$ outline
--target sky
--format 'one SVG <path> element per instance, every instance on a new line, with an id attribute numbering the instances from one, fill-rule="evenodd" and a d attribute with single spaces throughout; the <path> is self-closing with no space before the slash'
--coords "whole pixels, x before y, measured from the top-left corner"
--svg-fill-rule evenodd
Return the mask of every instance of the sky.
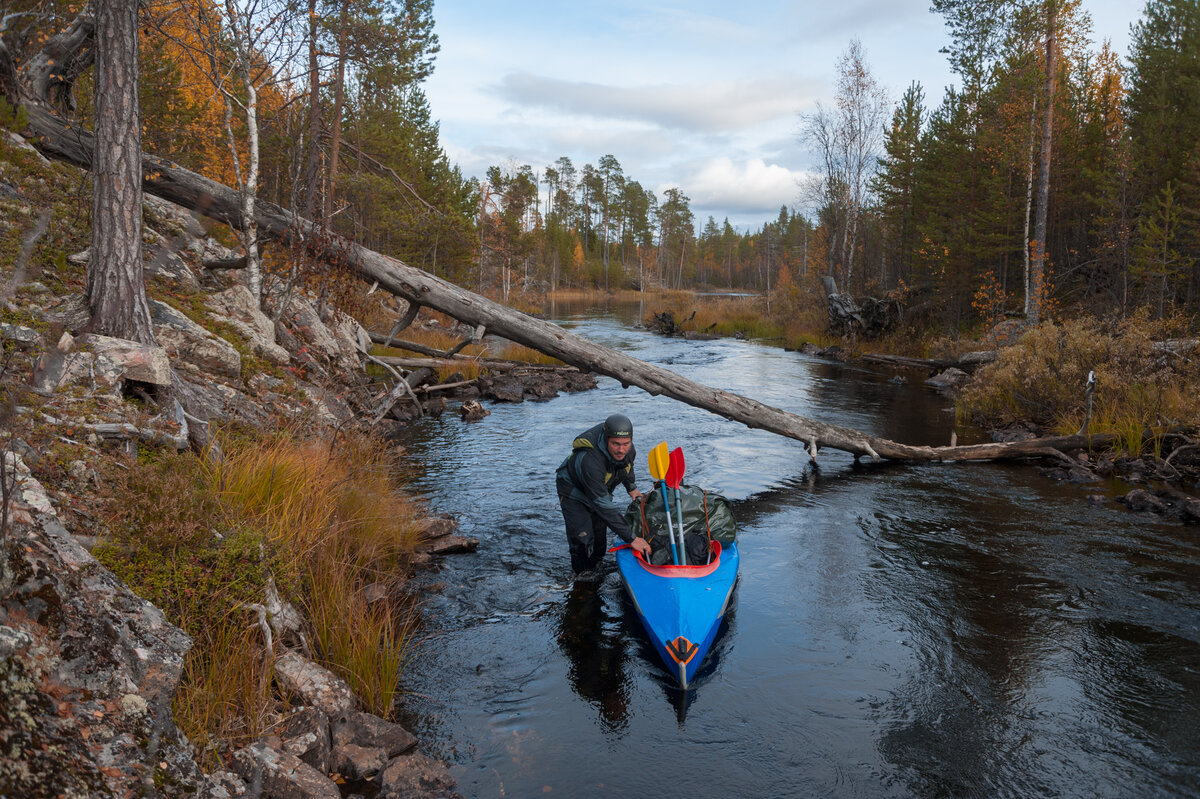
<path id="1" fill-rule="evenodd" d="M 433 9 L 441 49 L 425 88 L 446 154 L 469 177 L 482 177 L 489 166 L 514 167 L 527 164 L 538 174 L 565 155 L 579 168 L 612 153 L 627 177 L 658 193 L 677 186 L 689 197 L 698 228 L 711 216 L 746 231 L 778 217 L 781 205 L 806 213 L 799 182 L 816 164 L 799 139 L 802 115 L 834 101 L 837 62 L 853 38 L 861 42 L 869 69 L 894 102 L 914 80 L 924 86 L 927 108 L 939 104 L 946 86 L 958 83 L 940 49 L 950 44 L 941 16 L 930 11 L 931 0 L 566 0 L 438 0 Z M 1118 54 L 1127 56 L 1131 28 L 1144 6 L 1142 0 L 1082 0 L 1093 19 L 1093 41 L 1110 40 Z"/>

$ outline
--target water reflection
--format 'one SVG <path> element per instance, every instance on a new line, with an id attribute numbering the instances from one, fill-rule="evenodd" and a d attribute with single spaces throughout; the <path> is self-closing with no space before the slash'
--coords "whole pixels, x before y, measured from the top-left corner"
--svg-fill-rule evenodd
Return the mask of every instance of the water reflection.
<path id="1" fill-rule="evenodd" d="M 628 682 L 624 673 L 625 654 L 625 637 L 618 631 L 614 631 L 606 618 L 603 599 L 595 581 L 576 581 L 568 593 L 558 622 L 556 639 L 569 664 L 569 682 L 576 695 L 596 707 L 603 723 L 609 730 L 619 730 L 626 726 L 629 700 Z"/>

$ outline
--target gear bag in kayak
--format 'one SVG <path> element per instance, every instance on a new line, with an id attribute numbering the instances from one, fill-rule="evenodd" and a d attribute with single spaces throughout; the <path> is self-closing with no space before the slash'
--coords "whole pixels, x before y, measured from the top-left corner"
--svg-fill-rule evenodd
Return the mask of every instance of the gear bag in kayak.
<path id="1" fill-rule="evenodd" d="M 736 527 L 729 500 L 722 496 L 694 486 L 681 484 L 679 490 L 667 489 L 670 501 L 671 524 L 678 528 L 679 518 L 676 503 L 680 503 L 682 510 L 685 548 L 687 552 L 687 563 L 693 566 L 707 562 L 711 539 L 727 544 L 736 540 Z M 643 495 L 641 501 L 630 504 L 625 513 L 625 520 L 633 533 L 646 539 L 652 548 L 651 564 L 664 565 L 672 563 L 671 542 L 661 488 L 657 482 L 651 491 Z"/>

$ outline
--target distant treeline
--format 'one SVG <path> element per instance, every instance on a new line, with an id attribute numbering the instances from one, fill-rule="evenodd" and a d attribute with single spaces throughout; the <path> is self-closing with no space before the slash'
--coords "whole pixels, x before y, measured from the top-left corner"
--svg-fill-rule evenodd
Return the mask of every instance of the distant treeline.
<path id="1" fill-rule="evenodd" d="M 469 179 L 447 158 L 422 88 L 438 53 L 432 0 L 225 0 L 155 0 L 142 6 L 141 96 L 145 148 L 228 184 L 298 210 L 369 247 L 475 289 L 501 294 L 566 287 L 647 288 L 812 289 L 826 274 L 857 295 L 903 294 L 949 326 L 1021 312 L 1036 317 L 1057 307 L 1126 312 L 1141 306 L 1160 316 L 1200 305 L 1200 5 L 1193 0 L 1150 0 L 1134 29 L 1127 61 L 1091 38 L 1091 21 L 1078 0 L 932 0 L 952 36 L 947 55 L 960 82 L 928 107 L 924 88 L 914 83 L 898 100 L 884 96 L 859 44 L 852 41 L 838 64 L 835 100 L 800 117 L 798 147 L 814 154 L 815 180 L 797 191 L 797 202 L 749 233 L 710 217 L 698 224 L 683 188 L 649 192 L 610 154 L 582 166 L 563 156 L 552 164 L 493 166 L 482 179 Z M 13 0 L 1 42 L 17 67 L 81 8 L 65 0 Z M 264 268 L 269 276 L 295 275 L 290 254 L 268 251 Z M 88 93 L 80 91 L 79 117 L 88 119 Z"/>

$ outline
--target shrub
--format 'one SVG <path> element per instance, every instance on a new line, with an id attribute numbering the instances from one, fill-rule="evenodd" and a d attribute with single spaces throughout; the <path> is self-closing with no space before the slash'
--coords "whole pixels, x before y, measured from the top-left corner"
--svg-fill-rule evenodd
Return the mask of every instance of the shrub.
<path id="1" fill-rule="evenodd" d="M 1086 412 L 1086 383 L 1090 372 L 1096 373 L 1090 431 L 1116 433 L 1120 448 L 1133 452 L 1142 451 L 1144 438 L 1152 447 L 1157 436 L 1174 427 L 1194 427 L 1200 423 L 1200 409 L 1192 399 L 1200 387 L 1200 366 L 1195 359 L 1178 358 L 1155 348 L 1155 343 L 1177 332 L 1182 320 L 1150 321 L 1143 313 L 1119 322 L 1107 323 L 1089 317 L 1058 324 L 1046 324 L 1027 332 L 1011 347 L 1000 350 L 998 360 L 981 370 L 959 400 L 959 412 L 980 425 L 994 427 L 1028 421 L 1066 435 L 1082 428 Z"/>

